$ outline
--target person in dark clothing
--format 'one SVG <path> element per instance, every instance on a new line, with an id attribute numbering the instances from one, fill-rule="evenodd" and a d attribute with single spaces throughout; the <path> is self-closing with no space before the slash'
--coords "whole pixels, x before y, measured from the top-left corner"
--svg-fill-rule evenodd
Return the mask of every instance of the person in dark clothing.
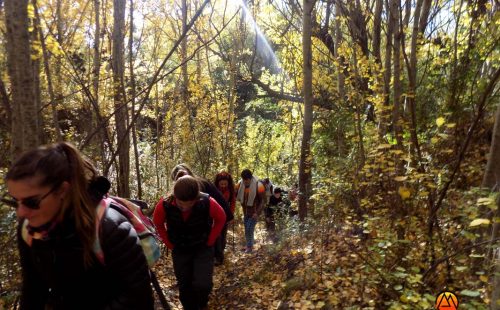
<path id="1" fill-rule="evenodd" d="M 227 225 L 234 217 L 234 211 L 231 210 L 229 202 L 227 201 L 219 190 L 213 183 L 206 179 L 202 177 L 194 175 L 194 174 L 187 164 L 182 163 L 177 165 L 172 169 L 171 178 L 174 182 L 180 177 L 186 175 L 192 176 L 197 179 L 200 185 L 200 191 L 207 194 L 214 199 L 223 209 L 225 213 L 226 217 L 226 223 L 224 231 L 226 231 L 221 234 L 216 242 L 214 250 L 215 250 L 215 265 L 220 265 L 223 263 L 224 255 L 224 248 L 222 245 L 225 241 L 225 237 L 227 232 Z"/>
<path id="2" fill-rule="evenodd" d="M 221 193 L 227 203 L 229 204 L 230 208 L 231 214 L 234 214 L 235 209 L 236 197 L 234 191 L 234 182 L 231 175 L 228 172 L 222 171 L 215 176 L 214 184 Z M 222 265 L 224 258 L 224 252 L 227 242 L 228 220 L 226 224 L 225 224 L 220 236 L 217 240 L 215 246 L 215 265 Z"/>
<path id="3" fill-rule="evenodd" d="M 223 227 L 226 219 L 224 211 L 213 198 L 206 194 L 200 192 L 198 180 L 191 176 L 186 175 L 176 179 L 173 189 L 173 195 L 169 195 L 166 199 L 161 198 L 154 210 L 153 219 L 162 240 L 172 251 L 173 266 L 179 289 L 179 297 L 184 309 L 191 310 L 206 309 L 208 302 L 208 298 L 213 286 L 212 278 L 213 274 L 214 251 L 213 246 Z"/>
<path id="4" fill-rule="evenodd" d="M 97 185 L 98 175 L 92 164 L 81 156 L 78 150 L 68 143 L 61 142 L 53 145 L 43 146 L 23 154 L 10 168 L 5 178 L 10 198 L 2 198 L 3 202 L 15 207 L 19 219 L 18 232 L 18 244 L 21 262 L 23 280 L 20 304 L 20 309 L 154 309 L 154 303 L 147 262 L 135 231 L 129 221 L 117 211 L 111 208 L 107 209 L 100 223 L 99 238 L 96 237 L 96 207 L 109 187 L 103 189 Z M 96 239 L 106 256 L 106 265 L 100 263 L 94 251 Z"/>
<path id="5" fill-rule="evenodd" d="M 265 208 L 266 228 L 268 232 L 269 236 L 272 240 L 276 241 L 276 226 L 275 217 L 280 210 L 279 209 L 283 202 L 282 197 L 282 192 L 281 188 L 277 187 L 273 189 L 273 195 L 270 197 L 268 206 Z"/>

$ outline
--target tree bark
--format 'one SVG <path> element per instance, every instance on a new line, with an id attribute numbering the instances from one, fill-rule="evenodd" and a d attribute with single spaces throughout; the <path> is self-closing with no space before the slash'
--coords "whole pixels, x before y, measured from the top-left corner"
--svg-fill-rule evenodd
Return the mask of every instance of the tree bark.
<path id="1" fill-rule="evenodd" d="M 376 0 L 374 16 L 373 37 L 373 54 L 377 63 L 381 64 L 381 53 L 380 49 L 381 41 L 381 21 L 382 17 L 383 1 L 381 0 Z"/>
<path id="2" fill-rule="evenodd" d="M 134 55 L 133 46 L 134 38 L 133 40 L 134 30 L 134 1 L 130 0 L 130 18 L 129 49 L 129 70 L 130 76 L 131 114 L 134 115 L 135 113 L 136 89 L 136 85 L 134 67 Z M 142 199 L 142 183 L 141 176 L 139 155 L 137 142 L 137 130 L 136 132 L 137 122 L 132 125 L 132 135 L 134 151 L 135 167 L 136 177 L 138 190 L 137 195 L 137 199 Z"/>
<path id="3" fill-rule="evenodd" d="M 411 128 L 410 128 L 413 152 L 416 156 L 416 160 L 419 164 L 422 160 L 422 158 L 418 138 L 417 127 L 416 110 L 417 66 L 417 57 L 418 47 L 417 49 L 418 38 L 420 37 L 419 26 L 420 15 L 422 6 L 423 0 L 417 0 L 416 6 L 414 12 L 413 26 L 410 49 L 410 59 L 408 69 L 409 88 L 407 100 L 411 117 Z"/>
<path id="4" fill-rule="evenodd" d="M 94 21 L 95 25 L 94 32 L 93 58 L 92 79 L 92 92 L 94 100 L 94 114 L 97 123 L 100 119 L 100 114 L 98 110 L 100 102 L 99 93 L 100 67 L 101 69 L 101 18 L 100 16 L 101 4 L 100 0 L 94 0 Z M 101 157 L 101 161 L 103 162 L 103 166 L 107 165 L 106 161 L 105 144 L 106 139 L 107 135 L 107 128 L 103 126 L 102 130 L 98 136 L 100 141 L 97 143 L 100 147 Z"/>
<path id="5" fill-rule="evenodd" d="M 401 35 L 402 35 L 400 27 L 400 0 L 391 0 L 391 11 L 390 15 L 392 27 L 394 31 L 393 42 L 394 63 L 393 72 L 393 100 L 392 121 L 393 129 L 397 144 L 398 149 L 402 150 L 403 148 L 402 126 L 401 111 L 401 102 L 402 86 L 400 78 L 401 74 L 401 63 L 400 59 L 401 51 Z"/>
<path id="6" fill-rule="evenodd" d="M 342 101 L 345 99 L 346 92 L 345 89 L 345 76 L 344 72 L 345 68 L 345 60 L 343 56 L 338 53 L 339 46 L 343 39 L 340 20 L 341 14 L 340 4 L 336 0 L 335 7 L 335 36 L 334 55 L 337 59 L 339 66 L 337 70 L 337 81 L 339 96 Z"/>
<path id="7" fill-rule="evenodd" d="M 11 82 L 12 96 L 12 140 L 11 149 L 12 157 L 16 158 L 24 151 L 35 147 L 39 145 L 39 131 L 38 112 L 34 98 L 36 93 L 35 84 L 32 68 L 33 68 L 33 63 L 31 59 L 30 39 L 30 35 L 28 31 L 28 11 L 27 13 L 28 0 L 5 0 L 5 16 L 7 32 L 7 50 L 8 70 Z"/>
<path id="8" fill-rule="evenodd" d="M 491 190 L 500 190 L 500 164 L 498 160 L 500 157 L 500 104 L 497 108 L 494 126 L 493 130 L 492 141 L 490 147 L 486 169 L 483 178 L 482 182 L 482 186 Z"/>
<path id="9" fill-rule="evenodd" d="M 301 152 L 299 172 L 299 217 L 302 222 L 306 218 L 308 210 L 308 202 L 311 191 L 311 177 L 312 159 L 311 148 L 312 124 L 313 120 L 312 113 L 312 102 L 313 98 L 312 89 L 312 44 L 311 37 L 312 13 L 315 1 L 313 0 L 303 0 L 303 34 L 302 38 L 303 50 L 303 82 L 304 104 L 304 110 L 303 133 L 301 147 Z"/>
<path id="10" fill-rule="evenodd" d="M 117 135 L 117 144 L 119 149 L 118 156 L 119 160 L 118 175 L 118 195 L 125 197 L 130 197 L 129 177 L 130 173 L 129 162 L 130 161 L 129 154 L 130 144 L 129 135 L 126 129 L 127 125 L 128 114 L 125 100 L 123 87 L 124 65 L 124 44 L 125 22 L 125 12 L 126 0 L 114 0 L 114 5 L 113 14 L 114 18 L 113 31 L 112 65 L 113 73 L 113 84 L 115 113 L 115 119 Z"/>

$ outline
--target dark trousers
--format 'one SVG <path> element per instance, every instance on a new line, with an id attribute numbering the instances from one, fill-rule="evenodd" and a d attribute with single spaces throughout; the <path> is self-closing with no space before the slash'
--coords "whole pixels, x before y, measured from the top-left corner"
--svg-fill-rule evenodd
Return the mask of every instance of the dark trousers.
<path id="1" fill-rule="evenodd" d="M 223 262 L 224 258 L 224 253 L 227 242 L 227 236 L 228 226 L 229 225 L 225 224 L 222 231 L 221 232 L 220 236 L 218 237 L 214 246 L 215 254 L 215 259 L 219 261 L 219 262 Z"/>
<path id="2" fill-rule="evenodd" d="M 173 265 L 175 274 L 179 288 L 179 298 L 185 310 L 198 310 L 208 305 L 208 297 L 213 287 L 212 276 L 213 278 L 214 248 L 203 245 L 193 249 L 182 249 L 174 248 L 172 252 Z"/>

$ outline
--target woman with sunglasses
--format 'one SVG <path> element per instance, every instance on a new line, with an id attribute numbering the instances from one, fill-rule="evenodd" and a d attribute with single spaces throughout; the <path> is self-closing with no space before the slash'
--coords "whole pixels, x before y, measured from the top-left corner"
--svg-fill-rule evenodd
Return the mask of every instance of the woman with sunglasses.
<path id="1" fill-rule="evenodd" d="M 1 200 L 15 207 L 19 219 L 18 234 L 18 244 L 21 261 L 23 282 L 20 309 L 153 309 L 153 298 L 147 263 L 136 233 L 126 218 L 113 208 L 107 208 L 101 222 L 96 224 L 96 207 L 109 189 L 110 185 L 106 179 L 98 176 L 94 167 L 70 144 L 63 142 L 51 145 L 39 147 L 22 155 L 10 168 L 5 178 L 10 198 Z M 100 263 L 95 254 L 96 231 L 99 231 L 99 242 L 105 257 L 105 264 Z"/>

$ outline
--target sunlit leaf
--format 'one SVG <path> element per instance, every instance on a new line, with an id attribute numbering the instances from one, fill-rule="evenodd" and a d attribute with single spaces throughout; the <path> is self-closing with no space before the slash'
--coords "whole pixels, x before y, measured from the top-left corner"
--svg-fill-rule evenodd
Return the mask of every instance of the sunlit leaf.
<path id="1" fill-rule="evenodd" d="M 445 123 L 445 119 L 446 118 L 440 117 L 436 119 L 436 124 L 439 128 L 440 127 Z"/>
<path id="2" fill-rule="evenodd" d="M 408 199 L 411 195 L 411 191 L 407 188 L 402 186 L 403 187 L 399 187 L 398 192 L 402 199 L 404 200 Z"/>
<path id="3" fill-rule="evenodd" d="M 409 178 L 406 176 L 398 176 L 393 179 L 396 181 L 401 182 L 406 180 Z"/>
<path id="4" fill-rule="evenodd" d="M 479 218 L 481 219 L 476 219 L 472 221 L 469 225 L 469 227 L 472 227 L 482 225 L 488 225 L 490 224 L 490 220 L 489 219 L 485 219 Z"/>

